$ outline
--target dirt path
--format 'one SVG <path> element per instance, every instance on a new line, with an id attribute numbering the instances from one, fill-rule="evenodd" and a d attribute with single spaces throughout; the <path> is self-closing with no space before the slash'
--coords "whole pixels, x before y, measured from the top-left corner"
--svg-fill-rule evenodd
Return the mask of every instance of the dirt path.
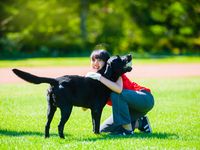
<path id="1" fill-rule="evenodd" d="M 200 77 L 200 63 L 193 63 L 191 64 L 167 64 L 151 65 L 153 64 L 145 65 L 138 65 L 134 66 L 132 72 L 126 74 L 130 77 L 133 78 L 166 78 L 183 77 L 196 76 Z M 91 69 L 88 67 L 54 67 L 36 68 L 32 68 L 20 67 L 20 69 L 21 69 L 39 76 L 52 77 L 58 77 L 64 75 L 85 75 Z M 1 68 L 0 71 L 0 83 L 17 83 L 24 82 L 24 81 L 14 75 L 11 70 L 13 68 Z"/>

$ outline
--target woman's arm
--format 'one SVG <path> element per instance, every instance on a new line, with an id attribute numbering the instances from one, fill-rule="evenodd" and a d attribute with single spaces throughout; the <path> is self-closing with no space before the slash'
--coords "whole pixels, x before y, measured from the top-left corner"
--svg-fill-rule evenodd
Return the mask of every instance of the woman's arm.
<path id="1" fill-rule="evenodd" d="M 115 92 L 119 94 L 122 92 L 123 86 L 123 82 L 121 77 L 120 76 L 116 82 L 113 82 L 102 76 L 101 76 L 99 80 L 99 81 L 109 88 L 110 89 Z"/>

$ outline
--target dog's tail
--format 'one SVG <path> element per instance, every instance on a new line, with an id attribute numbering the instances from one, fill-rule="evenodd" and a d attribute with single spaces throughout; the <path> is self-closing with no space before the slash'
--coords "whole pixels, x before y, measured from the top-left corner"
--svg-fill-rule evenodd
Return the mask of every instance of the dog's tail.
<path id="1" fill-rule="evenodd" d="M 48 83 L 52 85 L 56 85 L 58 84 L 57 80 L 56 80 L 52 78 L 41 77 L 25 72 L 18 69 L 12 69 L 13 72 L 19 77 L 28 82 L 36 84 L 44 83 Z"/>

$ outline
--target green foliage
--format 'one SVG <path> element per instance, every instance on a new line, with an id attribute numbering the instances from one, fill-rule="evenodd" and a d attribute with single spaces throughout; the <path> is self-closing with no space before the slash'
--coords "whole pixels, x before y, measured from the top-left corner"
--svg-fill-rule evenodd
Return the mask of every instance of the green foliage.
<path id="1" fill-rule="evenodd" d="M 140 53 L 167 54 L 200 54 L 200 34 L 199 30 L 200 22 L 200 5 L 198 0 L 189 1 L 185 0 L 176 1 L 170 0 L 153 1 L 143 0 L 128 0 L 125 4 L 124 0 L 109 1 L 105 0 L 92 2 L 87 0 L 74 0 L 72 4 L 70 0 L 48 0 L 50 1 L 40 0 L 29 1 L 23 0 L 10 0 L 0 2 L 0 56 L 16 56 L 20 55 L 35 56 L 61 56 L 65 54 L 75 53 L 79 54 L 84 53 L 89 53 L 96 44 L 101 43 L 108 43 L 110 53 L 126 53 L 132 51 Z"/>
<path id="2" fill-rule="evenodd" d="M 200 147 L 199 143 L 200 129 L 199 121 L 200 105 L 199 101 L 200 93 L 200 81 L 198 77 L 194 78 L 158 79 L 153 79 L 137 80 L 136 82 L 151 88 L 155 98 L 155 106 L 148 114 L 153 130 L 153 134 L 144 134 L 136 130 L 134 136 L 111 136 L 106 134 L 96 135 L 92 133 L 92 124 L 91 115 L 89 110 L 83 112 L 81 108 L 74 108 L 69 120 L 66 124 L 64 132 L 67 138 L 63 140 L 58 137 L 57 126 L 61 115 L 58 109 L 56 113 L 51 125 L 50 133 L 51 137 L 48 139 L 44 139 L 44 128 L 46 120 L 46 113 L 47 105 L 44 93 L 48 87 L 47 85 L 32 85 L 27 83 L 18 85 L 0 85 L 0 113 L 3 115 L 0 115 L 0 149 L 71 149 L 81 149 L 85 150 L 92 149 L 114 149 L 118 150 L 125 149 L 199 149 Z M 105 120 L 112 112 L 111 107 L 107 106 L 104 109 L 101 121 Z"/>

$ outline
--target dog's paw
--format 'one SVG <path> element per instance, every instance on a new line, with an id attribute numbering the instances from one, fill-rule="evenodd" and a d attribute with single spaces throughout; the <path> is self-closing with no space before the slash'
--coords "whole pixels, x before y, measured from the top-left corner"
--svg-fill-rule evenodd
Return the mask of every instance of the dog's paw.
<path id="1" fill-rule="evenodd" d="M 49 138 L 50 136 L 49 135 L 45 135 L 45 139 Z"/>
<path id="2" fill-rule="evenodd" d="M 61 140 L 62 139 L 65 139 L 64 135 L 60 135 Z"/>
<path id="3" fill-rule="evenodd" d="M 94 131 L 94 134 L 100 134 L 100 132 L 98 131 Z"/>

